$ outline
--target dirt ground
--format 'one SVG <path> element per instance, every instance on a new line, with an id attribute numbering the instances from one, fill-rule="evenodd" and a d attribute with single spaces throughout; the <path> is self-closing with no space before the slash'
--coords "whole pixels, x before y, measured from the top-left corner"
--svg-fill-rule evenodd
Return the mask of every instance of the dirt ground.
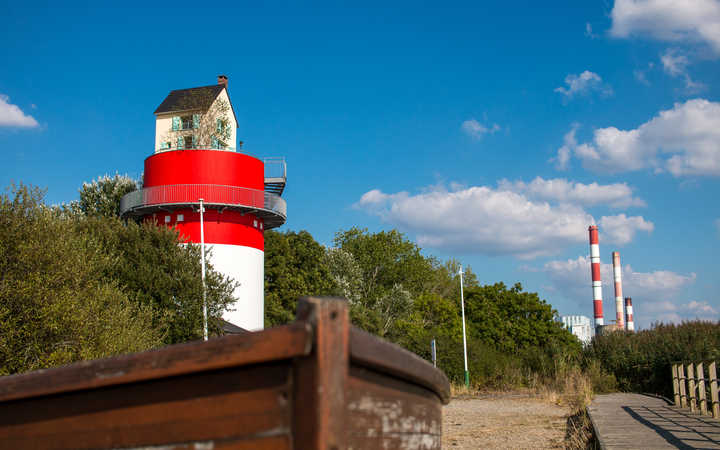
<path id="1" fill-rule="evenodd" d="M 571 413 L 570 408 L 566 406 L 559 406 L 548 400 L 540 399 L 524 394 L 503 393 L 471 398 L 455 398 L 443 408 L 443 449 L 495 449 L 564 448 L 567 418 Z"/>

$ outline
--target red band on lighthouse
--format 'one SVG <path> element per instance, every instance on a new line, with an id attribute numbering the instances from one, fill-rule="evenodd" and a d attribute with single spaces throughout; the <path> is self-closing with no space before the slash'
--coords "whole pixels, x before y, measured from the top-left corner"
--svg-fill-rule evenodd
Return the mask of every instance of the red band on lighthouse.
<path id="1" fill-rule="evenodd" d="M 602 284 L 600 272 L 600 263 L 599 240 L 598 227 L 594 225 L 589 227 L 590 252 L 593 300 L 593 305 L 595 324 L 596 327 L 604 325 L 602 305 Z"/>

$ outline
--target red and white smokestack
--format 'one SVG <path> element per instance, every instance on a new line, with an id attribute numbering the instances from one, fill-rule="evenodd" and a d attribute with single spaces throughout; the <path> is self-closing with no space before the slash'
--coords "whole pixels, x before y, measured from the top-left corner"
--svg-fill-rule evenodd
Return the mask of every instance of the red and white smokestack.
<path id="1" fill-rule="evenodd" d="M 634 331 L 634 325 L 633 312 L 632 301 L 631 297 L 625 297 L 625 307 L 626 321 L 627 331 Z"/>
<path id="2" fill-rule="evenodd" d="M 591 267 L 593 298 L 594 316 L 595 326 L 599 327 L 604 325 L 602 306 L 602 286 L 600 270 L 600 263 L 599 240 L 598 227 L 594 225 L 589 227 Z"/>
<path id="3" fill-rule="evenodd" d="M 620 262 L 620 255 L 618 251 L 612 252 L 613 266 L 614 277 L 616 312 L 616 324 L 619 329 L 624 329 L 623 297 L 622 288 L 622 281 L 621 274 L 622 268 Z"/>

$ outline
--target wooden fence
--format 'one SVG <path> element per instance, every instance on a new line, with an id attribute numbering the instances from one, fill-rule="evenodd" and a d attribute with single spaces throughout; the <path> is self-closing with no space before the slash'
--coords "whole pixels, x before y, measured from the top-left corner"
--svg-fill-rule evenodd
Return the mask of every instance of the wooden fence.
<path id="1" fill-rule="evenodd" d="M 716 362 L 712 361 L 707 362 L 681 362 L 672 364 L 672 372 L 674 399 L 675 405 L 684 408 L 688 408 L 693 412 L 699 412 L 704 415 L 712 414 L 713 418 L 720 419 L 720 404 L 718 398 L 718 384 Z M 710 398 L 710 405 L 708 405 L 708 393 Z"/>

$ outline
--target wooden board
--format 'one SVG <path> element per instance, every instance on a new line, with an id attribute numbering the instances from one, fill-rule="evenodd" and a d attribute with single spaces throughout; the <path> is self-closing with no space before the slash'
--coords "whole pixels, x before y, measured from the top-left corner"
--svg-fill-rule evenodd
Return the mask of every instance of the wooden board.
<path id="1" fill-rule="evenodd" d="M 243 438 L 278 437 L 290 438 L 291 415 L 289 405 L 290 385 L 290 363 L 286 362 L 235 368 L 106 388 L 0 403 L 0 440 L 6 448 L 94 448 L 121 447 Z"/>
<path id="2" fill-rule="evenodd" d="M 119 448 L 205 449 L 209 448 L 333 450 L 360 448 L 440 449 L 441 437 L 441 406 L 449 400 L 449 384 L 444 374 L 419 357 L 350 326 L 347 300 L 328 298 L 301 298 L 296 323 L 268 330 L 167 347 L 157 350 L 0 378 L 0 447 L 16 449 Z"/>
<path id="3" fill-rule="evenodd" d="M 351 366 L 347 395 L 347 449 L 390 448 L 398 448 L 418 450 L 433 450 L 441 448 L 442 416 L 442 406 L 435 393 L 420 386 L 364 368 Z"/>

